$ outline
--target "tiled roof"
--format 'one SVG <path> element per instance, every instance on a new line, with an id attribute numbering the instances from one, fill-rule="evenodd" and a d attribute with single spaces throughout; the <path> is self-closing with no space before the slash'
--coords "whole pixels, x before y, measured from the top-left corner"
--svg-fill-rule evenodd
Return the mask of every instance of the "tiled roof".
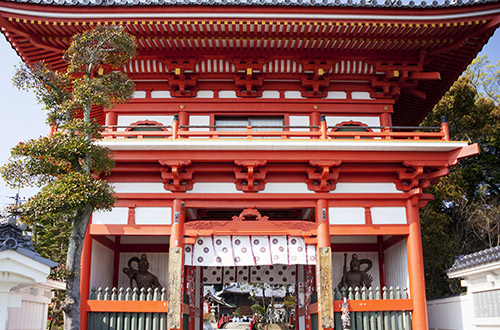
<path id="1" fill-rule="evenodd" d="M 435 0 L 431 1 L 419 0 L 415 1 L 387 0 L 9 0 L 9 1 L 21 3 L 32 3 L 46 5 L 75 6 L 139 6 L 160 5 L 164 6 L 173 5 L 212 5 L 216 6 L 220 5 L 237 6 L 319 6 L 342 7 L 373 7 L 396 8 L 426 8 L 449 7 L 458 7 L 478 4 L 491 3 L 495 3 L 499 0 L 453 0 L 439 1 Z"/>
<path id="2" fill-rule="evenodd" d="M 26 224 L 17 225 L 15 219 L 11 218 L 6 222 L 0 224 L 0 252 L 6 250 L 13 250 L 25 256 L 35 260 L 50 267 L 56 267 L 58 263 L 42 257 L 34 250 L 32 241 L 30 236 L 22 234 L 26 229 Z"/>
<path id="3" fill-rule="evenodd" d="M 459 256 L 455 261 L 452 267 L 445 272 L 449 273 L 462 270 L 470 269 L 474 267 L 500 261 L 500 245 L 495 247 L 491 248 L 463 256 Z"/>

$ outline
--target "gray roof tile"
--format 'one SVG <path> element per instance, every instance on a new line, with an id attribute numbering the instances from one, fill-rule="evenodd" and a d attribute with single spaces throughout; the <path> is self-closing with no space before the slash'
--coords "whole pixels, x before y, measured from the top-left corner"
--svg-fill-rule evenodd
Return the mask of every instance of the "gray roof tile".
<path id="1" fill-rule="evenodd" d="M 474 267 L 500 261 L 500 245 L 492 248 L 486 249 L 481 251 L 466 255 L 457 257 L 452 267 L 445 272 L 449 273 L 462 270 L 470 269 Z"/>
<path id="2" fill-rule="evenodd" d="M 7 0 L 13 2 L 26 3 L 32 3 L 45 5 L 68 6 L 138 6 L 161 5 L 165 6 L 174 5 L 209 5 L 220 6 L 218 5 L 237 6 L 317 6 L 348 7 L 374 7 L 397 8 L 401 7 L 408 8 L 426 8 L 449 7 L 457 7 L 488 3 L 495 3 L 500 0 L 461 0 L 431 1 L 419 0 L 415 1 L 387 0 Z"/>

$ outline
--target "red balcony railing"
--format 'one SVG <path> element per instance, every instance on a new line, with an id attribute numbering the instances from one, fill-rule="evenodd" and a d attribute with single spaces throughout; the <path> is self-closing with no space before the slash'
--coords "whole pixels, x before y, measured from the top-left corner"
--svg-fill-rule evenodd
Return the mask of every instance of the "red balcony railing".
<path id="1" fill-rule="evenodd" d="M 326 121 L 322 121 L 320 126 L 251 126 L 179 125 L 178 120 L 174 120 L 171 126 L 142 125 L 126 126 L 105 126 L 102 134 L 104 139 L 164 139 L 171 140 L 194 139 L 222 139 L 226 138 L 255 139 L 274 139 L 287 140 L 291 139 L 324 140 L 412 140 L 416 141 L 420 140 L 449 141 L 448 123 L 444 122 L 438 127 L 402 126 L 327 126 Z"/>

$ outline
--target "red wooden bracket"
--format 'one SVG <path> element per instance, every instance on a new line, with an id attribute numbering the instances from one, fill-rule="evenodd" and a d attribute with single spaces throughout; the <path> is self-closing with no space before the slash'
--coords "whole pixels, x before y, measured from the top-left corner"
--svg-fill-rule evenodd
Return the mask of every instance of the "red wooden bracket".
<path id="1" fill-rule="evenodd" d="M 265 187 L 265 181 L 267 170 L 264 168 L 258 168 L 267 165 L 267 161 L 263 160 L 236 160 L 234 170 L 236 182 L 236 188 L 241 191 L 248 192 L 257 192 L 263 190 Z"/>
<path id="2" fill-rule="evenodd" d="M 164 188 L 173 192 L 184 192 L 193 188 L 193 182 L 192 180 L 193 170 L 187 167 L 192 164 L 190 160 L 159 160 L 160 166 L 161 175 L 164 183 Z"/>
<path id="3" fill-rule="evenodd" d="M 338 178 L 340 173 L 337 167 L 341 164 L 341 160 L 310 160 L 309 162 L 310 166 L 306 169 L 308 177 L 306 181 L 309 190 L 312 190 L 316 192 L 328 192 L 336 188 L 336 181 Z"/>

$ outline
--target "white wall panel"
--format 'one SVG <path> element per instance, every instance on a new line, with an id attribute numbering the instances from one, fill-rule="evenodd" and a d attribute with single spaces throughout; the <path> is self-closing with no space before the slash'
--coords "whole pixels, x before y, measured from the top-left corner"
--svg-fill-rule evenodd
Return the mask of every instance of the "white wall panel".
<path id="1" fill-rule="evenodd" d="M 338 182 L 335 190 L 329 193 L 402 193 L 396 189 L 396 185 L 393 183 L 365 182 L 367 183 L 349 182 Z"/>
<path id="2" fill-rule="evenodd" d="M 164 90 L 159 90 L 155 91 L 152 91 L 151 94 L 151 98 L 171 98 L 171 94 L 170 91 Z"/>
<path id="3" fill-rule="evenodd" d="M 186 191 L 186 193 L 244 193 L 237 190 L 235 184 L 230 182 L 221 182 L 217 183 L 205 182 L 197 182 L 193 184 L 193 189 L 189 191 Z"/>
<path id="4" fill-rule="evenodd" d="M 361 207 L 329 207 L 329 224 L 365 224 L 365 208 Z"/>
<path id="5" fill-rule="evenodd" d="M 145 98 L 146 96 L 146 92 L 144 91 L 135 91 L 133 95 L 134 100 L 135 99 L 140 98 Z"/>
<path id="6" fill-rule="evenodd" d="M 91 271 L 90 278 L 90 289 L 94 288 L 98 289 L 100 287 L 104 288 L 112 286 L 113 270 L 114 255 L 114 251 L 110 249 L 102 244 L 92 239 Z"/>
<path id="7" fill-rule="evenodd" d="M 113 182 L 114 189 L 116 193 L 170 193 L 170 190 L 165 190 L 162 182 Z"/>
<path id="8" fill-rule="evenodd" d="M 262 92 L 262 98 L 271 99 L 279 99 L 280 97 L 280 93 L 279 91 L 275 91 L 267 90 Z"/>
<path id="9" fill-rule="evenodd" d="M 210 90 L 201 90 L 199 92 L 198 90 L 196 97 L 194 98 L 214 98 L 214 92 Z"/>
<path id="10" fill-rule="evenodd" d="M 349 265 L 353 254 L 357 254 L 359 259 L 369 259 L 373 262 L 373 267 L 367 273 L 373 277 L 372 287 L 376 287 L 380 286 L 380 282 L 378 260 L 378 256 L 377 252 L 345 252 L 347 255 L 347 271 L 349 271 Z M 332 262 L 333 284 L 336 288 L 341 281 L 343 275 L 344 257 L 344 252 L 334 252 L 332 254 Z M 361 270 L 366 269 L 367 265 L 362 263 Z"/>
<path id="11" fill-rule="evenodd" d="M 373 100 L 368 92 L 362 92 L 359 91 L 355 92 L 351 92 L 351 97 L 352 99 L 369 100 Z"/>
<path id="12" fill-rule="evenodd" d="M 126 288 L 130 286 L 130 280 L 127 275 L 122 272 L 123 268 L 128 267 L 128 260 L 133 257 L 137 257 L 140 259 L 142 254 L 146 253 L 148 260 L 150 266 L 148 271 L 157 276 L 160 283 L 162 287 L 167 288 L 168 278 L 168 253 L 135 252 L 133 253 L 120 253 L 119 273 L 119 277 L 118 286 Z M 133 268 L 137 269 L 137 263 L 133 261 L 132 266 Z M 135 281 L 134 286 L 135 288 Z"/>
<path id="13" fill-rule="evenodd" d="M 135 207 L 135 224 L 144 225 L 154 224 L 163 225 L 169 225 L 172 223 L 171 219 L 172 215 L 172 207 Z"/>
<path id="14" fill-rule="evenodd" d="M 409 283 L 408 276 L 408 266 L 406 246 L 406 240 L 404 240 L 384 251 L 386 278 L 387 286 L 400 287 L 408 287 Z"/>
<path id="15" fill-rule="evenodd" d="M 171 125 L 173 120 L 173 116 L 167 116 L 149 115 L 135 116 L 123 115 L 119 115 L 117 119 L 117 125 L 120 126 L 128 126 L 136 122 L 149 120 L 150 121 L 154 121 L 159 123 L 165 126 L 169 126 Z M 123 131 L 126 129 L 124 128 L 120 128 L 116 130 L 119 131 Z"/>
<path id="16" fill-rule="evenodd" d="M 294 182 L 269 182 L 265 184 L 265 189 L 259 193 L 315 193 L 309 190 L 306 183 Z"/>
<path id="17" fill-rule="evenodd" d="M 360 122 L 369 126 L 380 126 L 380 118 L 377 116 L 326 116 L 326 118 L 328 126 L 335 126 L 340 124 L 343 122 L 348 122 L 352 121 L 356 122 Z M 380 131 L 375 129 L 374 129 L 374 131 Z"/>
<path id="18" fill-rule="evenodd" d="M 234 90 L 226 90 L 222 91 L 219 91 L 219 98 L 237 98 L 236 93 Z"/>
<path id="19" fill-rule="evenodd" d="M 309 126 L 310 124 L 310 120 L 309 116 L 289 116 L 289 125 L 292 126 Z M 290 131 L 309 131 L 309 129 L 307 128 L 290 128 Z"/>
<path id="20" fill-rule="evenodd" d="M 406 207 L 371 207 L 372 223 L 375 224 L 407 224 L 406 211 Z"/>
<path id="21" fill-rule="evenodd" d="M 326 99 L 347 99 L 347 93 L 343 91 L 329 91 L 327 94 Z"/>
<path id="22" fill-rule="evenodd" d="M 303 99 L 303 98 L 300 91 L 285 91 L 284 93 L 285 99 Z"/>
<path id="23" fill-rule="evenodd" d="M 208 115 L 204 116 L 196 116 L 193 115 L 189 116 L 189 125 L 192 126 L 209 126 L 210 124 L 210 118 Z M 210 131 L 209 127 L 205 127 L 207 128 L 189 128 L 190 131 Z"/>
<path id="24" fill-rule="evenodd" d="M 95 211 L 92 216 L 92 224 L 127 224 L 128 220 L 128 207 L 113 207 L 111 211 Z"/>

